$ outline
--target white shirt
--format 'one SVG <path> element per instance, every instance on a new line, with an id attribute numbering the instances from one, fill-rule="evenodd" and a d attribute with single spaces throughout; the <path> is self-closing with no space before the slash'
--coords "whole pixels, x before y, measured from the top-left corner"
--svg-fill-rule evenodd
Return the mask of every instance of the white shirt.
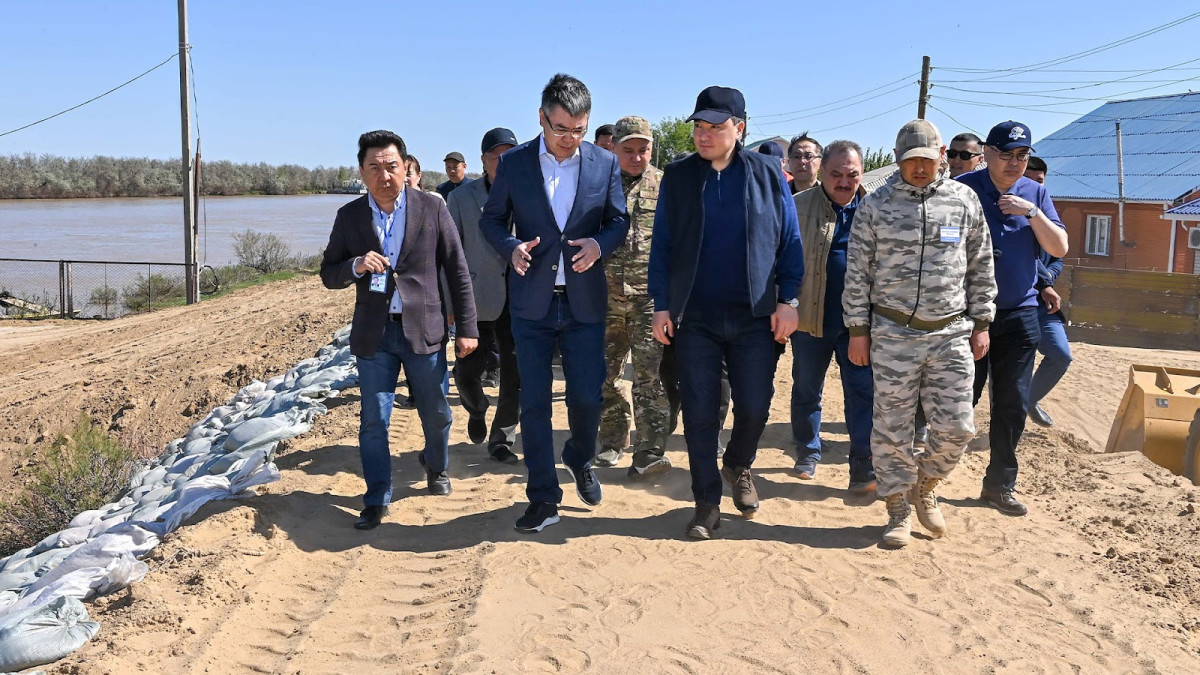
<path id="1" fill-rule="evenodd" d="M 383 213 L 374 199 L 368 192 L 368 200 L 372 213 L 372 224 L 384 254 L 388 258 L 392 271 L 396 268 L 399 253 L 405 236 L 406 226 L 406 211 L 405 190 L 401 189 L 399 195 L 394 204 L 392 214 Z M 402 302 L 397 288 L 393 294 L 388 312 L 395 314 L 402 313 Z"/>
<path id="2" fill-rule="evenodd" d="M 555 220 L 560 232 L 564 230 L 573 206 L 578 188 L 581 164 L 581 155 L 578 147 L 572 156 L 560 163 L 546 147 L 544 135 L 539 137 L 539 160 L 543 178 L 543 183 Z M 563 256 L 560 252 L 555 284 L 560 286 L 565 285 L 565 265 Z"/>

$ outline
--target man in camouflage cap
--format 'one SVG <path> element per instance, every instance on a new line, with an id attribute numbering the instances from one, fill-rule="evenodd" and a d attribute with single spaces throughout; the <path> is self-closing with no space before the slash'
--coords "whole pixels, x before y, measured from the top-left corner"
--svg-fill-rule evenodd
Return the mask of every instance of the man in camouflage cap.
<path id="1" fill-rule="evenodd" d="M 651 125 L 642 117 L 628 116 L 620 119 L 614 126 L 614 151 L 618 158 L 630 222 L 629 234 L 623 246 L 615 251 L 606 266 L 610 295 L 607 315 L 606 342 L 607 375 L 604 387 L 604 404 L 599 433 L 601 449 L 594 460 L 597 466 L 615 467 L 630 441 L 630 407 L 618 384 L 624 372 L 626 358 L 631 357 L 633 372 L 632 384 L 633 418 L 636 425 L 636 442 L 629 477 L 636 478 L 662 473 L 671 467 L 664 453 L 669 432 L 669 407 L 659 375 L 663 349 L 652 333 L 653 302 L 647 291 L 650 245 L 662 171 L 650 164 L 653 141 Z"/>
<path id="2" fill-rule="evenodd" d="M 946 150 L 936 126 L 924 120 L 913 120 L 899 130 L 895 151 L 900 170 L 882 187 L 861 200 L 849 243 L 843 306 L 850 337 L 849 358 L 855 365 L 872 365 L 874 389 L 871 447 L 879 494 L 886 499 L 889 521 L 883 533 L 883 544 L 896 547 L 907 545 L 911 534 L 910 505 L 916 507 L 919 522 L 936 538 L 946 531 L 933 488 L 951 473 L 973 435 L 972 386 L 975 360 L 988 350 L 988 327 L 995 315 L 996 286 L 990 233 L 980 202 L 973 189 L 938 174 Z M 919 398 L 928 419 L 929 433 L 926 451 L 916 455 L 913 449 L 913 413 Z"/>

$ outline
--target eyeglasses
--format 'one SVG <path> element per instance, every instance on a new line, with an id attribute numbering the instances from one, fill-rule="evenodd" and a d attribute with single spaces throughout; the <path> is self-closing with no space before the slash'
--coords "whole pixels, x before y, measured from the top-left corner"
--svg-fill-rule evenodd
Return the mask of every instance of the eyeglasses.
<path id="1" fill-rule="evenodd" d="M 997 157 L 1002 161 L 1007 162 L 1015 160 L 1021 163 L 1027 163 L 1030 157 L 1031 152 L 1026 152 L 1018 154 L 1011 152 L 1002 152 L 993 147 L 993 148 L 997 153 Z"/>
<path id="2" fill-rule="evenodd" d="M 982 155 L 984 153 L 977 153 L 965 150 L 955 150 L 951 149 L 946 151 L 947 159 L 960 159 L 965 161 Z"/>
<path id="3" fill-rule="evenodd" d="M 806 152 L 807 153 L 794 153 L 789 155 L 789 159 L 797 160 L 810 161 L 823 157 L 819 154 L 810 153 Z"/>

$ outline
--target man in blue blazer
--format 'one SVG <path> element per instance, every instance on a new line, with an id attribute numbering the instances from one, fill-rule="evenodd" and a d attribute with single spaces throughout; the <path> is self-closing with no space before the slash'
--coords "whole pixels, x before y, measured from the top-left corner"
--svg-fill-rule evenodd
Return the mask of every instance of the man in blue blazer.
<path id="1" fill-rule="evenodd" d="M 605 321 L 608 291 L 602 260 L 623 244 L 629 226 L 616 156 L 584 141 L 591 108 L 590 92 L 582 82 L 565 74 L 556 74 L 543 89 L 539 117 L 543 134 L 503 154 L 478 226 L 490 244 L 511 263 L 514 274 L 508 274 L 510 310 L 521 384 L 520 415 L 524 456 L 529 475 L 527 489 L 530 505 L 515 526 L 521 532 L 537 532 L 559 521 L 557 506 L 563 497 L 556 471 L 551 411 L 553 376 L 551 359 L 556 346 L 562 355 L 570 435 L 562 451 L 562 462 L 574 480 L 580 500 L 591 507 L 601 502 L 601 487 L 592 468 L 603 401 Z M 515 236 L 507 229 L 510 218 L 515 224 Z"/>

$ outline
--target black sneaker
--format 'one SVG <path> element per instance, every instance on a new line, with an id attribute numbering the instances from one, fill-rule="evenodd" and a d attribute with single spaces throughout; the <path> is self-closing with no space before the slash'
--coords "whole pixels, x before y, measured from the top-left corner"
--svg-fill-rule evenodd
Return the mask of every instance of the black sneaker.
<path id="1" fill-rule="evenodd" d="M 579 499 L 588 506 L 596 506 L 602 501 L 602 490 L 601 485 L 594 471 L 590 468 L 577 469 L 572 467 L 564 462 L 564 466 L 574 481 Z"/>
<path id="2" fill-rule="evenodd" d="M 489 449 L 489 455 L 493 460 L 508 464 L 517 464 L 521 459 L 512 451 L 510 446 L 504 443 L 498 443 Z"/>
<path id="3" fill-rule="evenodd" d="M 711 538 L 714 531 L 720 527 L 720 506 L 701 503 L 697 503 L 694 515 L 686 529 L 686 534 L 689 538 L 707 540 Z"/>
<path id="4" fill-rule="evenodd" d="M 544 502 L 533 502 L 527 508 L 524 514 L 516 521 L 515 530 L 526 533 L 536 533 L 551 525 L 559 522 L 558 510 L 555 504 Z"/>
<path id="5" fill-rule="evenodd" d="M 1028 415 L 1030 419 L 1039 425 L 1045 427 L 1053 427 L 1054 423 L 1052 419 L 1040 405 L 1039 403 L 1034 403 L 1029 410 Z"/>
<path id="6" fill-rule="evenodd" d="M 477 444 L 482 443 L 487 437 L 488 430 L 486 420 L 483 416 L 473 416 L 469 418 L 467 426 L 469 438 L 472 444 Z"/>
<path id="7" fill-rule="evenodd" d="M 634 453 L 632 464 L 627 473 L 628 477 L 633 479 L 644 478 L 661 474 L 670 470 L 671 464 L 668 458 L 656 451 L 640 451 Z"/>
<path id="8" fill-rule="evenodd" d="M 481 385 L 485 387 L 492 388 L 498 387 L 499 379 L 499 370 L 489 370 L 481 380 Z"/>
<path id="9" fill-rule="evenodd" d="M 995 508 L 1006 515 L 1017 516 L 1023 516 L 1027 514 L 1027 507 L 1015 498 L 1013 491 L 1010 489 L 997 489 L 995 490 L 984 487 L 981 493 L 980 500 Z"/>

